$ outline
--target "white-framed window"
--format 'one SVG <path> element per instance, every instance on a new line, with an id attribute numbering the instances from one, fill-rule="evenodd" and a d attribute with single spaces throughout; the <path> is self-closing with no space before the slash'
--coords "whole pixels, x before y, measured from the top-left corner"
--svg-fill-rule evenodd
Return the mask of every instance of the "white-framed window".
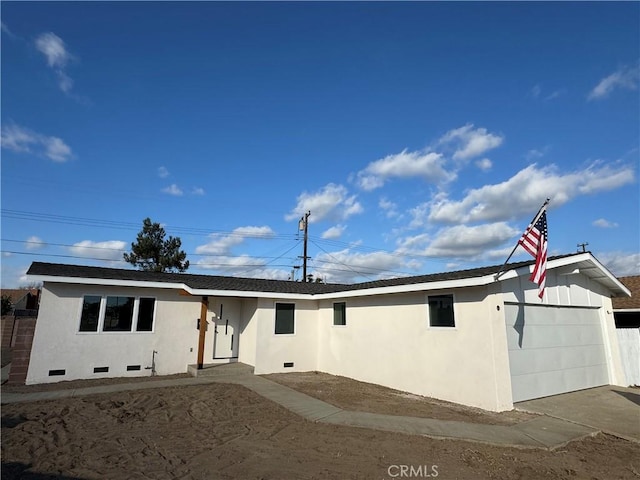
<path id="1" fill-rule="evenodd" d="M 84 295 L 83 300 L 79 330 L 81 332 L 152 332 L 154 326 L 156 298 L 151 297 L 142 297 L 107 295 L 103 296 L 97 295 Z"/>
<path id="2" fill-rule="evenodd" d="M 295 304 L 291 303 L 275 303 L 275 334 L 295 334 Z"/>
<path id="3" fill-rule="evenodd" d="M 428 305 L 429 327 L 455 327 L 454 302 L 454 298 L 452 294 L 443 294 L 439 295 L 428 295 Z"/>
<path id="4" fill-rule="evenodd" d="M 333 304 L 333 326 L 346 326 L 346 302 L 337 302 Z"/>

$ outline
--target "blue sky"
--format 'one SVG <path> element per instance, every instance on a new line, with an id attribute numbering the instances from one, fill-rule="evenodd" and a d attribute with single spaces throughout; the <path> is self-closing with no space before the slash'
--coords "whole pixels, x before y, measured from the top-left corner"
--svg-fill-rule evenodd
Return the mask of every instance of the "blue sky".
<path id="1" fill-rule="evenodd" d="M 9 288 L 28 283 L 24 273 L 32 261 L 103 265 L 128 268 L 121 260 L 147 216 L 164 226 L 168 234 L 181 238 L 193 272 L 288 279 L 303 252 L 298 220 L 309 209 L 309 272 L 329 282 L 350 282 L 502 263 L 544 200 L 551 197 L 548 214 L 550 254 L 572 253 L 581 242 L 617 275 L 640 274 L 640 199 L 638 182 L 640 115 L 640 3 L 483 3 L 342 3 L 2 2 L 2 287 Z M 519 249 L 513 260 L 527 259 Z"/>

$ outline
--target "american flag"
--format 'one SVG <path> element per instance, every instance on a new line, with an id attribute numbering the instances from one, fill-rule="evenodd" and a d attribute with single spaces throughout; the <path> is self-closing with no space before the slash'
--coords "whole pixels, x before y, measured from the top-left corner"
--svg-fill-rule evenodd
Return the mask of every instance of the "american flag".
<path id="1" fill-rule="evenodd" d="M 522 247 L 536 259 L 535 264 L 530 280 L 538 285 L 538 296 L 542 299 L 544 292 L 546 276 L 547 250 L 547 242 L 548 234 L 546 212 L 544 206 L 541 212 L 527 228 L 518 242 Z"/>

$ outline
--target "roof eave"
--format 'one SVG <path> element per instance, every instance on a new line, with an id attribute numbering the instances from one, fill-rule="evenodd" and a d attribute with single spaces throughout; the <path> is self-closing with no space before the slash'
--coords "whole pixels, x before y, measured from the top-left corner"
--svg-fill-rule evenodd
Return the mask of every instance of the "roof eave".
<path id="1" fill-rule="evenodd" d="M 193 288 L 183 283 L 160 282 L 110 279 L 81 277 L 52 276 L 48 275 L 28 275 L 35 281 L 70 284 L 110 286 L 121 287 L 154 288 L 169 290 L 178 290 L 186 292 L 190 295 L 195 296 L 220 296 L 246 298 L 260 298 L 305 299 L 313 299 L 317 297 L 312 294 L 292 293 L 283 293 L 264 291 L 253 291 L 210 289 L 203 289 Z"/>
<path id="2" fill-rule="evenodd" d="M 136 281 L 111 279 L 80 277 L 74 277 L 43 275 L 38 275 L 28 274 L 29 278 L 35 281 L 44 282 L 72 284 L 93 285 L 131 287 L 152 288 L 188 290 L 188 286 L 182 283 L 157 282 L 147 281 Z"/>
<path id="3" fill-rule="evenodd" d="M 390 294 L 403 293 L 409 293 L 452 289 L 458 288 L 484 286 L 494 282 L 494 275 L 488 275 L 484 276 L 461 279 L 437 281 L 403 285 L 363 289 L 346 290 L 335 292 L 314 295 L 313 298 L 320 300 L 326 299 L 347 298 Z"/>

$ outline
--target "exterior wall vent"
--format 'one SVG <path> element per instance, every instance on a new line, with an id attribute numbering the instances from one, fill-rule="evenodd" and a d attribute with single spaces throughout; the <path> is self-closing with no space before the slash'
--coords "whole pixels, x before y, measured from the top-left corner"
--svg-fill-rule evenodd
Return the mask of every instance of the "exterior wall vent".
<path id="1" fill-rule="evenodd" d="M 66 370 L 64 369 L 58 369 L 54 370 L 49 370 L 48 375 L 51 376 L 62 376 L 66 375 Z"/>
<path id="2" fill-rule="evenodd" d="M 109 367 L 94 367 L 93 372 L 96 373 L 106 373 L 109 371 Z"/>
<path id="3" fill-rule="evenodd" d="M 294 362 L 285 362 L 284 364 L 284 368 L 289 368 L 294 366 Z"/>
<path id="4" fill-rule="evenodd" d="M 137 371 L 141 370 L 141 365 L 128 365 L 127 367 L 127 371 Z"/>

